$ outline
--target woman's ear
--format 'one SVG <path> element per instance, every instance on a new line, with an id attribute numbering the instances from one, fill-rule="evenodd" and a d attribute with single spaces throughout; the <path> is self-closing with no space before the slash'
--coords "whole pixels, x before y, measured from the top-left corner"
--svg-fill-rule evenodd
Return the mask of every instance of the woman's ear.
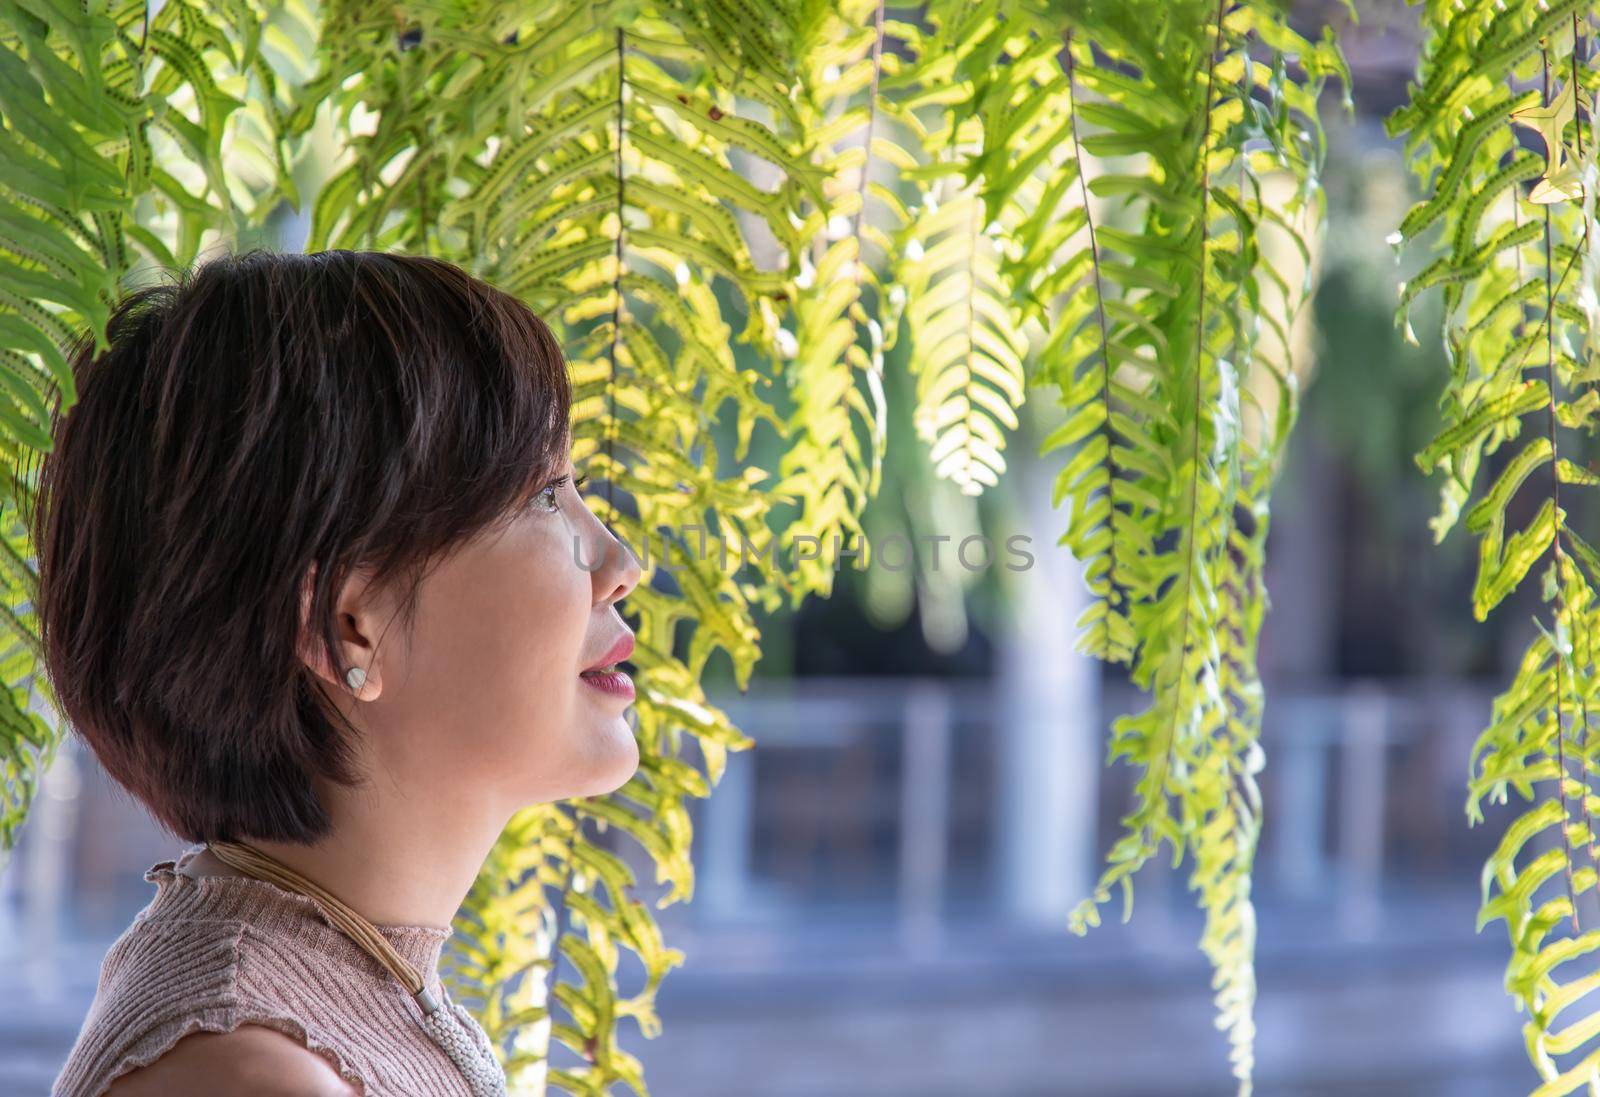
<path id="1" fill-rule="evenodd" d="M 309 618 L 318 564 L 313 560 L 302 582 L 299 601 L 300 655 L 307 666 L 332 687 L 361 701 L 375 701 L 381 694 L 383 684 L 372 644 L 367 643 L 352 624 L 350 631 L 357 635 L 339 637 L 344 659 L 351 677 L 347 679 L 335 672 L 319 635 L 311 627 Z M 358 581 L 358 576 L 352 575 L 345 584 L 346 590 L 336 602 L 336 610 L 341 624 L 347 616 L 354 622 L 363 618 L 349 612 L 344 604 L 345 596 Z"/>

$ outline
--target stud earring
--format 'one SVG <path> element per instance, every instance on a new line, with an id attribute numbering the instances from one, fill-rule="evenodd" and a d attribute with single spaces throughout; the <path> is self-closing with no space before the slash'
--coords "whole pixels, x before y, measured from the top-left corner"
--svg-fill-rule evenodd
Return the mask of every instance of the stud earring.
<path id="1" fill-rule="evenodd" d="M 347 671 L 346 678 L 347 683 L 352 691 L 359 691 L 366 681 L 366 671 L 362 668 L 358 666 L 352 667 Z"/>

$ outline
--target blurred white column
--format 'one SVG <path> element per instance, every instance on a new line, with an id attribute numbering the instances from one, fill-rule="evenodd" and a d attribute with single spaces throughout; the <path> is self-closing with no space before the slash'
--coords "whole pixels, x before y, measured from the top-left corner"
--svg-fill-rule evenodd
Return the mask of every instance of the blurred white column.
<path id="1" fill-rule="evenodd" d="M 1074 652 L 1075 622 L 1087 604 L 1081 564 L 1056 542 L 1068 525 L 1068 500 L 1058 509 L 1051 506 L 1052 467 L 1041 466 L 1034 440 L 1025 433 L 1016 437 L 1008 450 L 1008 477 L 1017 498 L 1016 529 L 1002 529 L 994 539 L 1001 564 L 1021 562 L 1006 552 L 1006 537 L 1026 533 L 1034 562 L 1024 571 L 1004 571 L 1009 603 L 1004 618 L 1011 630 L 997 637 L 999 710 L 998 865 L 1002 907 L 1008 918 L 1021 924 L 1066 926 L 1067 913 L 1092 889 L 1097 861 L 1096 827 L 1098 778 L 1103 753 L 1098 661 Z"/>
<path id="2" fill-rule="evenodd" d="M 1380 928 L 1382 913 L 1381 893 L 1386 824 L 1386 763 L 1391 714 L 1383 688 L 1369 680 L 1353 684 L 1343 699 L 1341 746 L 1341 783 L 1338 840 L 1340 890 L 1337 903 L 1338 926 L 1349 939 L 1372 939 Z"/>
<path id="3" fill-rule="evenodd" d="M 949 682 L 920 680 L 909 685 L 905 701 L 901 793 L 900 878 L 899 882 L 902 944 L 907 954 L 922 959 L 937 956 L 942 944 L 942 922 L 949 834 L 949 794 L 952 728 L 952 709 Z"/>
<path id="4" fill-rule="evenodd" d="M 710 796 L 701 804 L 702 824 L 697 835 L 700 847 L 695 855 L 696 873 L 695 905 L 702 916 L 713 920 L 730 919 L 747 912 L 749 900 L 749 881 L 756 757 L 753 750 L 728 752 L 724 773 Z M 755 730 L 736 720 L 735 725 L 748 733 Z"/>

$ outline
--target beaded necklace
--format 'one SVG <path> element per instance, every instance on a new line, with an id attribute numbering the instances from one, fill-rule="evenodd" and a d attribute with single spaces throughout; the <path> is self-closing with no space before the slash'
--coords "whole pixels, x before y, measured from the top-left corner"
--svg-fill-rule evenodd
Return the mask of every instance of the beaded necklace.
<path id="1" fill-rule="evenodd" d="M 421 1009 L 420 1025 L 462 1072 L 474 1097 L 505 1097 L 507 1090 L 505 1073 L 483 1030 L 458 1002 L 445 1009 L 427 989 L 422 975 L 369 921 L 331 893 L 282 862 L 252 846 L 239 842 L 211 841 L 206 846 L 220 861 L 248 876 L 268 882 L 313 899 L 330 921 L 391 973 L 412 994 Z"/>

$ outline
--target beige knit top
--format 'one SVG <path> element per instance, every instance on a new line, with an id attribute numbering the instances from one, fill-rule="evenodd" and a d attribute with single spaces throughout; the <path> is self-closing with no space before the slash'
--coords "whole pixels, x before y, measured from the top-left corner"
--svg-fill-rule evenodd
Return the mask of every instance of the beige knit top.
<path id="1" fill-rule="evenodd" d="M 189 861 L 205 847 L 192 845 L 177 860 L 155 863 L 144 876 L 156 885 L 156 895 L 112 945 L 102 962 L 96 995 L 51 1097 L 100 1097 L 116 1076 L 154 1061 L 182 1037 L 196 1031 L 227 1032 L 243 1024 L 263 1025 L 284 1032 L 327 1058 L 356 1091 L 376 1097 L 471 1097 L 465 1077 L 420 1025 L 421 1007 L 391 974 L 323 916 L 314 900 L 253 877 L 195 874 L 186 871 Z M 377 925 L 377 929 L 422 973 L 435 999 L 448 1008 L 450 1000 L 438 979 L 437 964 L 451 931 L 444 927 Z"/>

